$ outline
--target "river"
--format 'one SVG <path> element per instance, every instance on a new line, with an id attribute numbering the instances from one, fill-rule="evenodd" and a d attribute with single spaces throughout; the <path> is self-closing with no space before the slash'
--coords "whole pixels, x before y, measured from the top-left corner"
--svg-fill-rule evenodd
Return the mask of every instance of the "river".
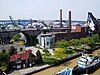
<path id="1" fill-rule="evenodd" d="M 71 60 L 63 63 L 57 66 L 52 67 L 47 69 L 34 74 L 31 75 L 52 75 L 56 72 L 58 72 L 58 71 L 63 69 L 67 67 L 72 68 L 77 65 L 77 60 L 80 58 L 78 57 L 76 58 Z M 89 75 L 99 75 L 100 69 L 99 69 L 92 74 Z M 99 54 L 100 54 L 100 49 L 97 50 L 93 52 L 94 55 Z"/>

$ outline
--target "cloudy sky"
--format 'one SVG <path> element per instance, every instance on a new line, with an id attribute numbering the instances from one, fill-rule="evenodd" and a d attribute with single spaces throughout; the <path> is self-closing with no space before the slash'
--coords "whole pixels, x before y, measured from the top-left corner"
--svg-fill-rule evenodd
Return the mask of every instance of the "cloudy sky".
<path id="1" fill-rule="evenodd" d="M 8 15 L 9 16 L 10 15 L 15 19 L 31 19 L 29 18 L 35 19 L 50 20 L 59 19 L 59 10 L 62 9 L 63 11 L 63 19 L 68 19 L 68 11 L 71 10 L 72 12 L 72 19 L 75 20 L 86 20 L 88 11 L 91 11 L 94 15 L 96 18 L 100 18 L 100 0 L 0 0 L 0 19 L 9 19 Z"/>

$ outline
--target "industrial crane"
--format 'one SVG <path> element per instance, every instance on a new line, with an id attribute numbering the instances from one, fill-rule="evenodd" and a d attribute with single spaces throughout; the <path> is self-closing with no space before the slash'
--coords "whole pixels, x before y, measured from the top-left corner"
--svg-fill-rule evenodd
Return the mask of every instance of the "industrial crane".
<path id="1" fill-rule="evenodd" d="M 96 33 L 100 36 L 100 19 L 96 19 L 91 12 L 88 12 L 87 24 L 89 25 L 91 23 L 91 19 L 93 21 L 94 25 L 94 31 L 91 32 Z"/>
<path id="2" fill-rule="evenodd" d="M 50 27 L 45 23 L 43 22 L 45 21 L 41 21 L 39 20 L 38 22 L 43 24 L 45 27 L 42 29 L 50 29 Z"/>
<path id="3" fill-rule="evenodd" d="M 13 25 L 13 26 L 17 27 L 17 25 L 14 20 L 13 20 L 11 16 L 9 16 L 10 19 Z"/>

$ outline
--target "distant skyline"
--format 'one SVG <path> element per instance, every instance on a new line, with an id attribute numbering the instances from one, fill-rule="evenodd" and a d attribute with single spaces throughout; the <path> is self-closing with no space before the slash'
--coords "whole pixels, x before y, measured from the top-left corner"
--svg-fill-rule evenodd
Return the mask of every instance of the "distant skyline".
<path id="1" fill-rule="evenodd" d="M 89 11 L 93 13 L 93 14 L 96 18 L 100 18 L 100 8 L 99 10 L 100 5 L 98 4 L 100 4 L 100 0 L 0 0 L 0 20 L 7 20 L 5 19 L 9 20 L 9 15 L 11 15 L 13 19 L 34 19 L 39 20 L 37 19 L 44 20 L 53 20 L 57 19 L 59 20 L 60 9 L 62 9 L 63 13 L 63 18 L 64 20 L 68 20 L 68 11 L 71 11 L 72 13 L 72 20 L 82 20 L 86 21 L 87 17 Z"/>

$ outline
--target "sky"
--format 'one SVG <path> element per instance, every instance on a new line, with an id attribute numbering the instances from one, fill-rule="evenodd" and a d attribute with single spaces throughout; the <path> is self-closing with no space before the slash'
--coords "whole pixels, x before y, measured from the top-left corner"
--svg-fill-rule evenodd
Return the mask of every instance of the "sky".
<path id="1" fill-rule="evenodd" d="M 88 12 L 92 12 L 93 14 L 96 18 L 100 18 L 100 8 L 99 10 L 100 4 L 100 0 L 0 0 L 0 20 L 4 19 L 8 19 L 9 21 L 9 15 L 11 15 L 13 19 L 34 19 L 39 20 L 37 19 L 44 20 L 52 20 L 59 19 L 60 15 L 59 17 L 59 13 L 61 8 L 63 12 L 63 19 L 68 20 L 68 11 L 71 11 L 72 15 L 72 20 L 84 20 L 84 22 L 87 18 Z"/>

